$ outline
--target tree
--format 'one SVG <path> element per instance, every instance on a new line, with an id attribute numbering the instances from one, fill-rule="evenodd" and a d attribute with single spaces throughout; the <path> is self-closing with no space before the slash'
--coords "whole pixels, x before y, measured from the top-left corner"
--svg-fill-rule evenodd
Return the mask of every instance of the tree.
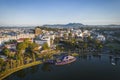
<path id="1" fill-rule="evenodd" d="M 54 39 L 54 43 L 57 44 L 59 43 L 60 39 L 60 37 L 59 39 L 58 37 Z"/>
<path id="2" fill-rule="evenodd" d="M 102 43 L 98 40 L 95 40 L 95 45 L 98 50 L 99 46 L 99 45 Z"/>
<path id="3" fill-rule="evenodd" d="M 56 50 L 60 50 L 60 46 L 58 45 L 56 45 Z"/>
<path id="4" fill-rule="evenodd" d="M 101 43 L 99 40 L 95 40 L 95 44 L 98 45 Z"/>
<path id="5" fill-rule="evenodd" d="M 26 64 L 30 62 L 31 59 L 27 56 L 26 59 Z"/>
<path id="6" fill-rule="evenodd" d="M 0 72 L 1 72 L 4 64 L 4 60 L 0 58 Z"/>
<path id="7" fill-rule="evenodd" d="M 43 49 L 44 50 L 49 49 L 48 43 L 44 43 L 42 47 Z"/>
<path id="8" fill-rule="evenodd" d="M 87 42 L 86 44 L 85 42 L 83 47 L 86 49 L 88 46 Z"/>
<path id="9" fill-rule="evenodd" d="M 72 37 L 72 33 L 70 32 L 69 34 L 69 38 L 71 38 Z"/>
<path id="10" fill-rule="evenodd" d="M 98 47 L 100 50 L 101 51 L 103 47 L 103 45 L 101 43 Z"/>
<path id="11" fill-rule="evenodd" d="M 88 36 L 87 39 L 91 44 L 92 40 L 91 36 Z"/>
<path id="12" fill-rule="evenodd" d="M 36 60 L 35 55 L 35 51 L 39 50 L 38 46 L 39 48 L 39 45 L 35 43 L 31 43 L 28 48 L 28 51 L 32 57 L 33 61 L 35 61 Z"/>
<path id="13" fill-rule="evenodd" d="M 65 33 L 63 35 L 65 40 L 66 38 L 67 40 L 67 34 Z"/>
<path id="14" fill-rule="evenodd" d="M 18 63 L 20 61 L 21 66 L 24 62 L 22 61 L 24 61 L 23 57 L 24 59 L 24 54 L 23 54 L 26 48 L 27 48 L 27 44 L 26 46 L 25 42 L 20 42 L 22 43 L 18 43 L 16 48 L 17 48 L 18 53 L 17 56 L 18 61 L 17 59 Z"/>
<path id="15" fill-rule="evenodd" d="M 29 46 L 29 48 L 33 51 L 35 51 L 39 50 L 39 45 L 35 43 L 31 43 Z"/>
<path id="16" fill-rule="evenodd" d="M 53 43 L 53 39 L 51 37 L 50 42 L 51 46 Z"/>
<path id="17" fill-rule="evenodd" d="M 16 66 L 17 63 L 16 62 L 18 61 L 14 60 L 13 61 L 13 67 L 14 69 L 17 65 Z"/>
<path id="18" fill-rule="evenodd" d="M 7 71 L 10 67 L 10 66 L 9 62 L 6 62 L 6 66 L 5 67 Z"/>
<path id="19" fill-rule="evenodd" d="M 70 44 L 74 47 L 75 46 L 75 42 L 76 42 L 75 38 L 73 38 L 71 39 L 69 44 Z"/>
<path id="20" fill-rule="evenodd" d="M 30 43 L 29 38 L 25 38 L 27 39 L 24 39 L 24 42 L 28 48 L 29 44 L 31 44 L 31 41 Z"/>
<path id="21" fill-rule="evenodd" d="M 8 58 L 10 51 L 8 48 L 4 48 L 2 51 L 4 55 L 6 55 Z"/>
<path id="22" fill-rule="evenodd" d="M 10 40 L 10 43 L 17 43 L 17 40 Z"/>
<path id="23" fill-rule="evenodd" d="M 17 50 L 21 52 L 23 49 L 24 51 L 26 47 L 27 49 L 27 44 L 26 46 L 25 42 L 20 42 L 22 43 L 18 43 L 17 46 Z"/>

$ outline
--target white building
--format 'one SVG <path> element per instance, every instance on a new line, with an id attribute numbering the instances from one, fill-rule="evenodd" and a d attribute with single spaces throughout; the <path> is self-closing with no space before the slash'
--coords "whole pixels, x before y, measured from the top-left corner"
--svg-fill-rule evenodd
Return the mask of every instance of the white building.
<path id="1" fill-rule="evenodd" d="M 0 55 L 0 59 L 3 59 L 5 62 L 7 59 L 7 57 L 3 55 Z"/>
<path id="2" fill-rule="evenodd" d="M 35 44 L 36 43 L 42 46 L 44 43 L 47 43 L 50 48 L 51 44 L 51 39 L 52 41 L 56 38 L 55 37 L 54 35 L 50 35 L 46 34 L 48 35 L 40 35 L 39 34 L 38 39 L 35 40 Z"/>
<path id="3" fill-rule="evenodd" d="M 105 37 L 103 35 L 99 35 L 95 38 L 97 38 L 97 40 L 101 41 L 105 41 Z"/>
<path id="4" fill-rule="evenodd" d="M 3 44 L 5 44 L 3 43 L 11 40 L 17 40 L 21 38 L 31 38 L 32 39 L 36 36 L 33 34 L 20 34 L 16 36 L 9 36 L 11 35 L 7 36 L 0 37 L 0 46 Z"/>
<path id="5" fill-rule="evenodd" d="M 77 29 L 73 30 L 75 29 L 71 29 L 72 35 L 72 37 L 75 37 L 75 35 L 78 37 L 82 37 L 82 31 L 80 29 L 76 30 Z"/>
<path id="6" fill-rule="evenodd" d="M 82 33 L 83 37 L 87 37 L 91 35 L 90 32 L 91 31 L 86 30 Z"/>

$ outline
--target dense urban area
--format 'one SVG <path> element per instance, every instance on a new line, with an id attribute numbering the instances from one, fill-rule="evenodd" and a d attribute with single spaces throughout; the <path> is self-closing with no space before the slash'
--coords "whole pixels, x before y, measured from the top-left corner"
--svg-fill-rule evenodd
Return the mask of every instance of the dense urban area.
<path id="1" fill-rule="evenodd" d="M 53 59 L 54 57 L 54 55 L 58 55 L 62 52 L 66 52 L 70 55 L 76 56 L 78 54 L 92 54 L 97 55 L 100 53 L 113 55 L 110 57 L 116 58 L 115 56 L 117 55 L 117 59 L 118 58 L 120 58 L 120 28 L 118 27 L 113 27 L 116 25 L 110 26 L 112 27 L 98 26 L 88 26 L 84 27 L 83 25 L 76 27 L 75 28 L 73 23 L 70 24 L 66 25 L 48 25 L 33 27 L 1 27 L 0 30 L 0 77 L 3 78 L 7 75 L 12 71 L 14 72 L 22 68 L 28 67 L 30 66 L 39 64 L 49 59 Z M 78 23 L 74 25 L 78 25 Z M 59 27 L 62 26 L 64 27 Z"/>

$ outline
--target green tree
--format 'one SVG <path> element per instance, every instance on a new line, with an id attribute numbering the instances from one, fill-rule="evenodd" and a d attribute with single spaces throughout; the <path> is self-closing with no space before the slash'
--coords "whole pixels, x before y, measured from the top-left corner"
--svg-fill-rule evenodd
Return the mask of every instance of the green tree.
<path id="1" fill-rule="evenodd" d="M 95 40 L 95 44 L 98 46 L 101 42 L 99 40 Z"/>
<path id="2" fill-rule="evenodd" d="M 103 47 L 103 45 L 101 43 L 98 47 L 100 50 L 101 51 Z"/>
<path id="3" fill-rule="evenodd" d="M 56 45 L 56 50 L 60 50 L 60 46 L 58 45 Z"/>
<path id="4" fill-rule="evenodd" d="M 25 42 L 20 42 L 22 43 L 18 43 L 16 47 L 18 51 L 18 52 L 23 53 L 21 52 L 27 48 L 27 44 L 26 46 Z"/>
<path id="5" fill-rule="evenodd" d="M 70 32 L 69 34 L 69 38 L 71 38 L 72 37 L 72 33 Z"/>
<path id="6" fill-rule="evenodd" d="M 35 43 L 31 43 L 28 48 L 28 51 L 32 57 L 32 58 L 34 62 L 36 60 L 35 51 L 39 50 L 38 46 L 39 48 L 39 45 Z"/>
<path id="7" fill-rule="evenodd" d="M 4 48 L 2 51 L 4 55 L 6 55 L 8 57 L 10 53 L 10 50 L 8 48 Z"/>
<path id="8" fill-rule="evenodd" d="M 65 40 L 66 38 L 67 40 L 67 34 L 65 33 L 63 35 Z"/>
<path id="9" fill-rule="evenodd" d="M 95 46 L 98 50 L 99 49 L 99 45 L 102 43 L 98 40 L 95 40 Z"/>
<path id="10" fill-rule="evenodd" d="M 53 43 L 53 39 L 51 37 L 50 42 L 51 46 Z"/>
<path id="11" fill-rule="evenodd" d="M 24 55 L 23 52 L 24 54 L 26 47 L 27 49 L 27 44 L 26 46 L 25 42 L 20 42 L 22 43 L 18 43 L 16 48 L 17 48 L 18 55 L 17 53 L 17 55 L 18 63 L 20 59 L 20 61 L 21 66 L 24 62 L 24 58 L 23 60 L 24 57 Z"/>
<path id="12" fill-rule="evenodd" d="M 88 47 L 88 44 L 86 43 L 85 42 L 83 47 L 86 48 Z"/>
<path id="13" fill-rule="evenodd" d="M 26 64 L 30 62 L 31 59 L 27 56 L 26 59 Z"/>
<path id="14" fill-rule="evenodd" d="M 9 62 L 6 62 L 6 66 L 5 67 L 7 71 L 10 67 L 10 66 Z"/>
<path id="15" fill-rule="evenodd" d="M 17 43 L 17 40 L 11 40 L 8 42 L 13 43 Z"/>
<path id="16" fill-rule="evenodd" d="M 55 44 L 58 44 L 60 40 L 60 38 L 55 38 L 54 41 Z"/>
<path id="17" fill-rule="evenodd" d="M 10 59 L 10 67 L 13 68 L 13 59 Z"/>
<path id="18" fill-rule="evenodd" d="M 69 44 L 70 44 L 74 47 L 75 46 L 75 42 L 76 42 L 75 38 L 73 38 L 71 39 Z"/>
<path id="19" fill-rule="evenodd" d="M 26 44 L 27 48 L 31 43 L 29 40 L 31 39 L 27 38 L 23 40 L 25 41 L 23 42 Z"/>
<path id="20" fill-rule="evenodd" d="M 42 47 L 43 49 L 44 50 L 49 49 L 48 43 L 44 43 Z"/>
<path id="21" fill-rule="evenodd" d="M 2 70 L 4 69 L 2 69 L 4 64 L 4 60 L 0 58 L 0 73 Z"/>
<path id="22" fill-rule="evenodd" d="M 16 62 L 18 61 L 14 60 L 13 61 L 13 68 L 15 68 L 17 63 Z"/>

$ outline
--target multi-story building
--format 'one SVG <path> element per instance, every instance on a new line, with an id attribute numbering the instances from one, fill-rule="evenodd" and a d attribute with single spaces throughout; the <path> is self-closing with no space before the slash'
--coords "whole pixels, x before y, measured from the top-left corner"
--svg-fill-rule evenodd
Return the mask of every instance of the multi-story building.
<path id="1" fill-rule="evenodd" d="M 35 30 L 35 35 L 37 36 L 41 34 L 42 32 L 42 30 L 38 27 L 36 27 Z"/>

